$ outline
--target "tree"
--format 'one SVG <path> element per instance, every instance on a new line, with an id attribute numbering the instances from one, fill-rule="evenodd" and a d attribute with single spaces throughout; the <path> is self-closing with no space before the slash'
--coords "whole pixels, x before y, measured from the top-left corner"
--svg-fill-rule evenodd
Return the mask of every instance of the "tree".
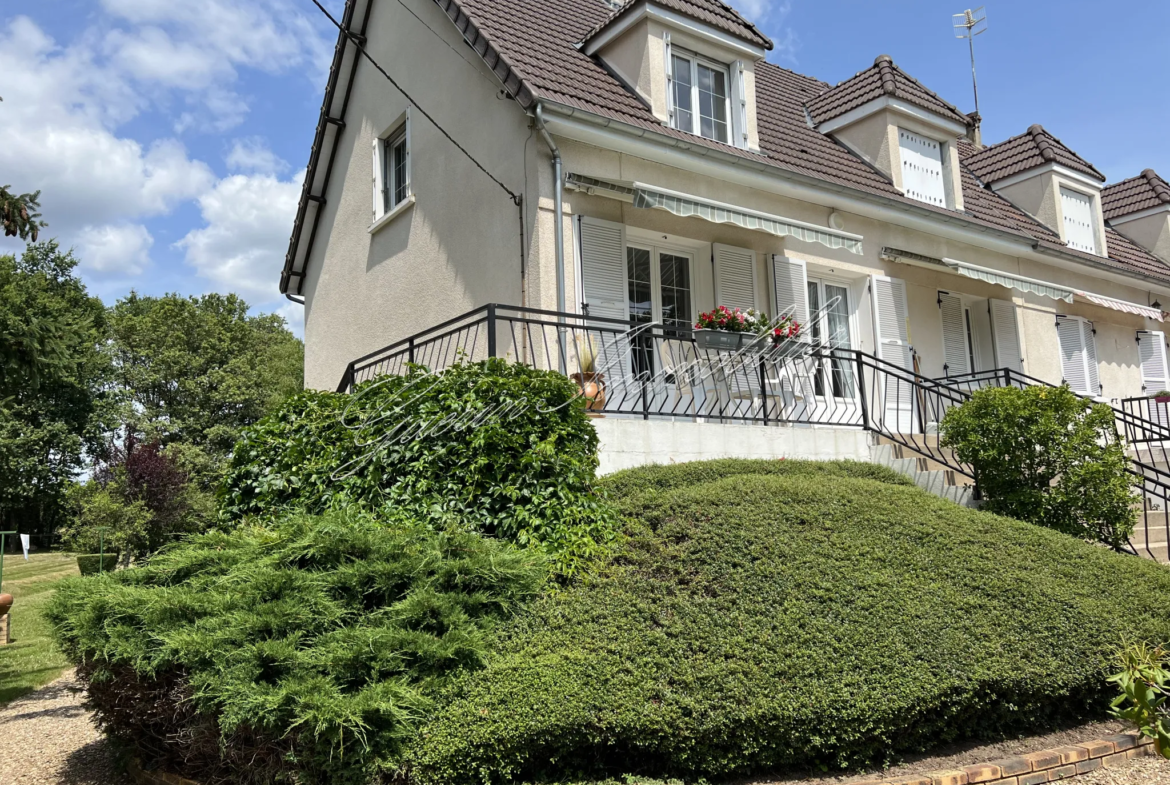
<path id="1" fill-rule="evenodd" d="M 113 422 L 109 359 L 104 351 L 107 335 L 105 309 L 99 299 L 90 296 L 74 272 L 77 262 L 71 253 L 62 253 L 55 242 L 29 245 L 19 260 L 12 256 L 0 256 L 0 525 L 29 533 L 51 531 L 59 520 L 65 487 L 82 468 L 85 451 L 97 449 Z"/>
<path id="2" fill-rule="evenodd" d="M 42 217 L 38 211 L 40 191 L 28 194 L 16 195 L 9 192 L 10 186 L 6 185 L 0 188 L 0 222 L 3 226 L 5 236 L 17 236 L 24 240 L 30 240 L 36 244 L 39 234 L 39 230 L 47 225 L 44 221 L 38 220 Z"/>
<path id="3" fill-rule="evenodd" d="M 235 295 L 208 294 L 197 298 L 171 294 L 160 297 L 143 297 L 133 292 L 110 309 L 113 362 L 128 404 L 124 413 L 127 429 L 149 442 L 157 442 L 198 483 L 206 485 L 217 479 L 218 467 L 231 450 L 241 430 L 257 421 L 303 387 L 303 346 L 278 315 L 248 316 L 248 304 Z"/>
<path id="4" fill-rule="evenodd" d="M 1114 414 L 1110 407 L 1076 396 L 1067 386 L 1052 388 L 1038 386 L 1025 388 L 990 388 L 976 391 L 969 402 L 949 410 L 941 423 L 942 445 L 952 448 L 958 459 L 972 466 L 985 499 L 985 510 L 1052 528 L 1083 539 L 1099 541 L 1117 550 L 1125 549 L 1135 524 L 1135 479 L 1129 475 L 1124 445 L 1115 432 Z"/>

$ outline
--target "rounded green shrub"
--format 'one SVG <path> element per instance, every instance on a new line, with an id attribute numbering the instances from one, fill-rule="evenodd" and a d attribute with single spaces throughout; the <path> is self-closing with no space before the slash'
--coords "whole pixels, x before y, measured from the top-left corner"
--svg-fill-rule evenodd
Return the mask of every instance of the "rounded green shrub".
<path id="1" fill-rule="evenodd" d="M 222 516 L 232 522 L 251 516 L 271 516 L 289 508 L 314 512 L 355 504 L 384 515 L 431 521 L 440 527 L 455 526 L 537 547 L 556 556 L 567 574 L 600 551 L 615 533 L 614 516 L 593 491 L 598 441 L 574 384 L 564 376 L 498 360 L 456 365 L 437 374 L 415 365 L 403 376 L 384 376 L 359 386 L 351 395 L 307 391 L 289 400 L 279 411 L 246 431 L 235 448 L 221 494 Z"/>
<path id="2" fill-rule="evenodd" d="M 114 552 L 81 555 L 77 556 L 77 562 L 80 575 L 84 576 L 95 575 L 105 572 L 113 572 L 116 568 L 120 553 Z"/>
<path id="3" fill-rule="evenodd" d="M 76 578 L 61 585 L 46 611 L 59 645 L 78 666 L 99 726 L 147 760 L 207 782 L 257 783 L 285 782 L 365 785 L 380 772 L 397 767 L 402 746 L 433 706 L 434 696 L 457 671 L 481 667 L 498 623 L 541 590 L 546 561 L 539 553 L 466 532 L 434 532 L 425 527 L 388 526 L 367 516 L 334 513 L 321 517 L 295 516 L 270 525 L 200 536 L 162 552 L 143 566 L 95 578 Z"/>
<path id="4" fill-rule="evenodd" d="M 612 479 L 611 489 L 626 518 L 628 537 L 605 566 L 554 595 L 541 598 L 511 624 L 485 669 L 457 680 L 409 753 L 414 778 L 421 783 L 482 783 L 622 775 L 720 777 L 816 766 L 835 768 L 884 763 L 889 757 L 961 739 L 992 737 L 1105 714 L 1111 695 L 1105 680 L 1117 642 L 1125 637 L 1164 640 L 1170 638 L 1170 570 L 1004 517 L 956 506 L 868 469 L 877 480 L 846 476 L 855 468 L 793 463 L 769 475 L 729 461 L 719 471 L 703 465 L 635 470 Z"/>

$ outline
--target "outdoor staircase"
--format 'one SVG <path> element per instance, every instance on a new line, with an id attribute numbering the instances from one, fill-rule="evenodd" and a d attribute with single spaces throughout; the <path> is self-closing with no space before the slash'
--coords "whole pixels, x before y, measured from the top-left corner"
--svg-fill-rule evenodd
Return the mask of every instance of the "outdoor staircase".
<path id="1" fill-rule="evenodd" d="M 1166 564 L 1170 563 L 1170 542 L 1168 542 L 1167 517 L 1167 511 L 1150 510 L 1145 512 L 1143 516 L 1139 515 L 1138 524 L 1130 540 L 1131 544 L 1139 555 Z M 1148 521 L 1148 527 L 1144 525 Z"/>
<path id="2" fill-rule="evenodd" d="M 871 447 L 872 460 L 912 479 L 918 486 L 935 495 L 961 505 L 974 508 L 978 506 L 975 496 L 974 480 L 952 469 L 943 462 L 921 455 L 914 450 L 884 436 L 878 435 L 876 444 Z M 931 452 L 958 465 L 949 449 L 938 446 L 938 435 L 912 435 L 915 443 L 925 447 Z"/>

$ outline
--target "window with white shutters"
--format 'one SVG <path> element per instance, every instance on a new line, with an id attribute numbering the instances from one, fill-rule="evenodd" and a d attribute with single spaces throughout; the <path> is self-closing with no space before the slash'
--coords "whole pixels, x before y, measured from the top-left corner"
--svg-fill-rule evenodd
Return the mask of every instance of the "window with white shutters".
<path id="1" fill-rule="evenodd" d="M 1057 320 L 1057 328 L 1060 345 L 1063 377 L 1073 391 L 1079 394 L 1097 397 L 1101 394 L 1093 327 L 1092 323 L 1078 317 L 1068 317 L 1060 316 Z"/>
<path id="2" fill-rule="evenodd" d="M 1098 254 L 1093 213 L 1092 198 L 1087 195 L 1061 187 L 1060 191 L 1066 242 L 1072 248 L 1094 254 Z"/>
<path id="3" fill-rule="evenodd" d="M 877 353 L 879 358 L 907 370 L 913 371 L 913 350 L 909 341 L 908 313 L 906 284 L 902 280 L 881 276 L 873 276 L 871 280 Z M 916 420 L 914 409 L 915 391 L 909 382 L 890 377 L 875 392 L 879 399 L 870 402 L 878 407 L 873 413 L 882 418 L 885 427 L 900 433 L 915 433 Z"/>
<path id="4" fill-rule="evenodd" d="M 1143 392 L 1151 395 L 1170 389 L 1170 375 L 1168 371 L 1164 332 L 1138 331 L 1137 337 L 1142 376 Z"/>
<path id="5" fill-rule="evenodd" d="M 734 308 L 750 309 L 756 307 L 756 273 L 755 254 L 752 250 L 723 245 L 716 243 L 713 247 L 716 304 Z"/>
<path id="6" fill-rule="evenodd" d="M 942 334 L 944 365 L 945 374 L 950 377 L 964 375 L 974 370 L 970 365 L 970 353 L 968 343 L 967 327 L 961 298 L 941 290 L 938 294 L 938 301 L 942 326 Z"/>
<path id="7" fill-rule="evenodd" d="M 622 225 L 583 216 L 579 218 L 579 228 L 582 289 L 586 311 L 589 316 L 622 319 L 628 319 L 626 271 L 626 261 L 624 247 L 624 233 Z"/>
<path id="8" fill-rule="evenodd" d="M 1022 357 L 1016 312 L 1016 306 L 1012 303 L 1000 300 L 990 299 L 989 304 L 995 354 L 996 368 L 1007 368 L 1022 373 Z"/>
<path id="9" fill-rule="evenodd" d="M 805 261 L 777 255 L 773 255 L 772 260 L 773 276 L 774 312 L 777 317 L 787 315 L 792 316 L 799 325 L 806 325 L 809 316 L 808 305 L 807 274 Z"/>
<path id="10" fill-rule="evenodd" d="M 913 199 L 942 207 L 946 207 L 946 194 L 942 153 L 944 147 L 938 142 L 899 128 L 899 149 L 902 167 L 902 189 L 905 195 Z"/>

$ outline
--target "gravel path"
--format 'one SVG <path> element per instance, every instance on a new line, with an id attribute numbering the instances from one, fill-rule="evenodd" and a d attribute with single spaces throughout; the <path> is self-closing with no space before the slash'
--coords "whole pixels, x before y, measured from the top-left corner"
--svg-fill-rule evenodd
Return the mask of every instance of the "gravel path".
<path id="1" fill-rule="evenodd" d="M 0 741 L 4 742 L 0 756 L 0 784 L 9 785 L 123 785 L 129 781 L 125 775 L 115 772 L 110 752 L 103 738 L 90 722 L 89 713 L 80 705 L 84 694 L 69 670 L 63 678 L 0 709 Z"/>
<path id="2" fill-rule="evenodd" d="M 88 713 L 81 705 L 83 693 L 70 670 L 59 680 L 0 709 L 0 785 L 129 785 L 129 778 L 116 770 L 108 746 L 90 721 Z M 1054 734 L 986 746 L 942 751 L 934 756 L 922 758 L 890 772 L 886 776 L 902 775 L 974 762 L 985 762 L 997 757 L 1087 740 L 1119 730 L 1111 723 L 1100 723 Z M 1076 785 L 1170 785 L 1170 761 L 1150 757 L 1136 759 L 1121 767 L 1094 772 L 1075 779 Z M 819 777 L 807 779 L 757 779 L 751 785 L 835 785 L 847 778 Z"/>

